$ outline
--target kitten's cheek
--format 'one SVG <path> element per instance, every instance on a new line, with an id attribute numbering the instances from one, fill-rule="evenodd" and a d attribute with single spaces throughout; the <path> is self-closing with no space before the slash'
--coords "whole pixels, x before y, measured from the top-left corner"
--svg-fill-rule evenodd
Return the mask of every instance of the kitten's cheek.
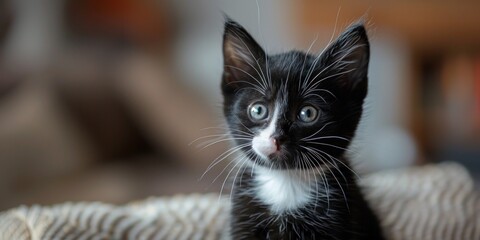
<path id="1" fill-rule="evenodd" d="M 252 141 L 252 147 L 255 152 L 262 157 L 266 159 L 272 154 L 273 154 L 278 151 L 277 150 L 277 146 L 275 140 L 271 138 L 254 137 Z"/>

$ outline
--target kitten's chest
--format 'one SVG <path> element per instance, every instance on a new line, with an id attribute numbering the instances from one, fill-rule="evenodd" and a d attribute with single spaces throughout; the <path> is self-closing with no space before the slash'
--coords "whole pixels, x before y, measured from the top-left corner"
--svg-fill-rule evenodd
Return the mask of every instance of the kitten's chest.
<path id="1" fill-rule="evenodd" d="M 257 197 L 242 194 L 240 198 L 235 199 L 232 211 L 233 231 L 233 239 L 323 239 L 346 239 L 333 237 L 342 235 L 343 226 L 337 224 L 344 221 L 339 221 L 338 217 L 332 210 L 332 214 L 326 214 L 326 208 L 315 206 L 312 201 L 307 203 L 303 207 L 299 207 L 294 210 L 276 213 L 271 210 L 271 206 L 261 202 Z M 287 203 L 278 201 L 277 204 L 285 204 Z"/>
<path id="2" fill-rule="evenodd" d="M 286 170 L 282 171 L 259 168 L 255 173 L 252 180 L 253 193 L 258 200 L 267 207 L 274 214 L 283 214 L 287 212 L 294 212 L 305 207 L 311 202 L 317 200 L 314 198 L 318 197 L 319 187 L 317 181 L 317 176 L 313 173 L 309 171 Z"/>
<path id="3" fill-rule="evenodd" d="M 336 196 L 330 188 L 330 196 L 326 197 L 324 182 L 320 176 L 315 175 L 313 171 L 295 172 L 279 172 L 267 169 L 256 170 L 252 176 L 249 172 L 244 177 L 249 180 L 235 186 L 232 214 L 234 226 L 234 236 L 244 236 L 247 232 L 252 234 L 250 239 L 334 239 L 331 234 L 339 235 L 343 227 L 343 221 L 337 210 L 339 201 L 333 201 L 332 197 Z"/>

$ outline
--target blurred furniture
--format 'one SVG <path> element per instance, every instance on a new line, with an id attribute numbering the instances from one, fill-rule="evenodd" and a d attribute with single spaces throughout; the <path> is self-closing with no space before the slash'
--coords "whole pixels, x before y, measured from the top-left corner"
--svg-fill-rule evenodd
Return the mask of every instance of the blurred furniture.
<path id="1" fill-rule="evenodd" d="M 407 110 L 404 121 L 406 126 L 413 135 L 420 148 L 418 163 L 448 159 L 455 159 L 480 172 L 480 163 L 474 160 L 480 157 L 480 74 L 480 13 L 480 1 L 408 1 L 386 2 L 354 1 L 328 2 L 308 0 L 295 6 L 299 22 L 298 34 L 306 42 L 310 41 L 309 33 L 314 33 L 321 29 L 340 29 L 358 19 L 364 19 L 371 33 L 371 39 L 375 40 L 377 35 L 386 34 L 390 35 L 406 44 L 408 57 L 407 61 L 408 67 L 407 77 L 402 84 L 407 88 L 401 100 Z M 319 40 L 328 41 L 330 36 L 321 36 Z"/>
<path id="2" fill-rule="evenodd" d="M 13 44 L 0 45 L 0 210 L 20 204 L 50 204 L 60 201 L 98 200 L 119 203 L 147 196 L 197 191 L 216 191 L 221 187 L 211 181 L 222 168 L 222 164 L 202 181 L 198 180 L 210 162 L 226 150 L 226 144 L 220 144 L 204 150 L 188 144 L 199 137 L 219 132 L 211 129 L 201 130 L 218 124 L 207 103 L 181 81 L 169 54 L 175 37 L 172 25 L 175 19 L 164 1 L 141 0 L 97 1 L 30 0 L 0 1 L 0 44 L 3 36 Z M 34 48 L 21 46 L 31 41 L 35 42 Z M 21 64 L 24 57 L 34 66 Z M 38 56 L 38 62 L 27 56 Z M 43 41 L 37 41 L 40 36 L 46 37 Z M 49 40 L 54 35 L 55 43 Z M 13 54 L 5 57 L 4 52 Z M 5 4 L 10 8 L 2 8 Z"/>

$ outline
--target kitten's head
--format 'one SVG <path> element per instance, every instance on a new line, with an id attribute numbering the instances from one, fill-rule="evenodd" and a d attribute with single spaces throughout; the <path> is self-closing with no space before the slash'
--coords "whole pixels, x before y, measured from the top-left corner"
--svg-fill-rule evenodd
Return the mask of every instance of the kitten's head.
<path id="1" fill-rule="evenodd" d="M 236 143 L 250 159 L 263 166 L 276 169 L 299 169 L 315 167 L 324 164 L 333 164 L 345 151 L 356 130 L 362 111 L 362 106 L 367 92 L 368 82 L 367 73 L 369 57 L 369 43 L 365 29 L 362 24 L 353 25 L 346 30 L 319 55 L 309 55 L 297 50 L 275 55 L 268 55 L 241 25 L 227 18 L 225 25 L 223 44 L 224 68 L 221 87 L 224 98 L 224 113 L 232 136 Z"/>

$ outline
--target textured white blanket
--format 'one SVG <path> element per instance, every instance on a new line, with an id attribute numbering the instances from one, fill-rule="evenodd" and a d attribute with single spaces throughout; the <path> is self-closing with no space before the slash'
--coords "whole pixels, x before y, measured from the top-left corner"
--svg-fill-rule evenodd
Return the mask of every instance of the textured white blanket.
<path id="1" fill-rule="evenodd" d="M 153 198 L 123 206 L 116 206 L 100 203 L 66 203 L 48 207 L 36 206 L 15 208 L 0 214 L 0 240 L 98 239 L 226 239 L 228 235 L 229 204 L 227 199 L 214 194 L 200 195 L 193 195 Z M 464 168 L 453 163 L 446 163 L 402 170 L 384 172 L 371 175 L 361 180 L 366 190 L 367 199 L 380 217 L 386 236 L 393 240 L 460 240 L 480 240 L 480 194 L 474 190 L 473 181 Z"/>

